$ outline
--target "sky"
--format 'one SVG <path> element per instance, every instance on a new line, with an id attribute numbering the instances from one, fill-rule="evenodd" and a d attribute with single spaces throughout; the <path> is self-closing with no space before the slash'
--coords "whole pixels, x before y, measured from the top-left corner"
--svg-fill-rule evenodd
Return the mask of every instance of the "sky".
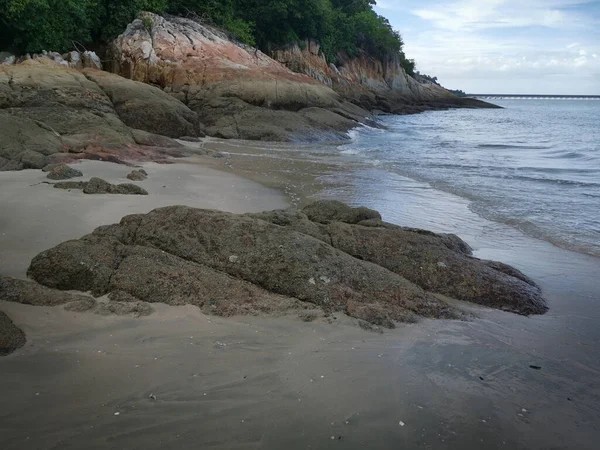
<path id="1" fill-rule="evenodd" d="M 389 19 L 392 26 L 400 32 L 405 43 L 404 50 L 408 58 L 415 58 L 419 72 L 437 77 L 442 86 L 452 89 L 460 89 L 468 93 L 600 95 L 600 0 L 377 0 L 376 11 Z"/>

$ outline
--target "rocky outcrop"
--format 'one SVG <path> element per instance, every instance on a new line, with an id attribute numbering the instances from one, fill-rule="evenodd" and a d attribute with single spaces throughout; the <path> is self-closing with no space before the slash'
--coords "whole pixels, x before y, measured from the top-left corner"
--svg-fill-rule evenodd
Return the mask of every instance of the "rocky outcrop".
<path id="1" fill-rule="evenodd" d="M 139 170 L 134 170 L 127 175 L 127 179 L 134 181 L 141 181 L 146 180 L 148 176 L 147 172 L 143 169 L 137 169 Z"/>
<path id="2" fill-rule="evenodd" d="M 143 13 L 142 17 L 132 22 L 124 33 L 113 42 L 109 49 L 110 70 L 127 78 L 158 86 L 181 101 L 198 114 L 208 134 L 220 137 L 272 140 L 336 139 L 345 136 L 343 132 L 370 118 L 368 112 L 344 100 L 333 90 L 308 76 L 295 73 L 256 49 L 233 42 L 226 34 L 216 29 L 184 18 L 166 17 Z"/>
<path id="3" fill-rule="evenodd" d="M 127 315 L 132 314 L 137 317 L 149 315 L 154 311 L 153 306 L 126 295 L 115 295 L 109 302 L 96 300 L 93 297 L 51 289 L 34 282 L 6 277 L 0 277 L 0 300 L 34 306 L 54 306 L 65 305 L 65 310 L 76 312 L 85 312 L 90 311 L 100 315 Z M 0 311 L 0 356 L 4 347 L 11 347 L 5 343 L 9 340 L 6 336 L 19 337 L 19 332 L 11 327 L 11 323 L 2 320 Z"/>
<path id="4" fill-rule="evenodd" d="M 397 114 L 414 113 L 430 109 L 442 109 L 452 107 L 497 107 L 489 104 L 471 99 L 460 99 L 439 85 L 429 82 L 420 82 L 408 75 L 401 66 L 399 54 L 391 54 L 382 60 L 362 53 L 355 57 L 339 54 L 337 65 L 328 64 L 317 42 L 308 40 L 301 45 L 295 43 L 274 51 L 271 56 L 295 72 L 307 75 L 329 86 L 343 97 L 368 110 L 380 110 L 384 112 Z"/>
<path id="5" fill-rule="evenodd" d="M 109 183 L 102 179 L 93 176 L 89 181 L 85 182 L 81 181 L 69 182 L 69 181 L 54 183 L 54 187 L 60 189 L 76 189 L 83 190 L 83 193 L 88 194 L 111 194 L 134 195 L 148 195 L 147 191 L 139 186 L 128 183 L 124 183 L 116 185 Z"/>
<path id="6" fill-rule="evenodd" d="M 539 289 L 521 273 L 494 269 L 493 264 L 471 257 L 467 247 L 459 238 L 384 225 L 374 210 L 352 209 L 338 203 L 321 203 L 308 209 L 309 215 L 296 211 L 275 211 L 270 213 L 239 215 L 180 206 L 157 209 L 147 214 L 124 217 L 119 224 L 101 227 L 82 239 L 66 242 L 37 256 L 31 264 L 27 274 L 37 282 L 53 289 L 89 291 L 94 295 L 126 295 L 145 302 L 161 302 L 173 305 L 192 304 L 211 312 L 227 315 L 247 312 L 321 308 L 326 311 L 339 311 L 376 325 L 389 327 L 398 321 L 414 321 L 419 317 L 455 318 L 462 314 L 444 301 L 442 294 L 522 314 L 544 313 L 546 308 Z"/>
<path id="7" fill-rule="evenodd" d="M 442 235 L 422 230 L 406 228 L 383 222 L 377 212 L 364 208 L 351 208 L 339 202 L 331 201 L 319 201 L 305 208 L 302 212 L 281 211 L 253 216 L 308 234 L 358 259 L 375 263 L 407 279 L 426 290 L 454 298 L 521 314 L 540 314 L 547 310 L 539 289 L 534 282 L 516 269 L 501 263 L 481 260 L 473 257 L 469 245 L 454 235 Z"/>
<path id="8" fill-rule="evenodd" d="M 391 55 L 382 61 L 364 54 L 351 59 L 340 54 L 337 67 L 327 63 L 316 42 L 307 42 L 302 51 L 298 43 L 273 52 L 270 57 L 256 49 L 236 42 L 223 32 L 189 19 L 143 13 L 111 45 L 108 52 L 109 70 L 131 79 L 159 86 L 198 113 L 208 134 L 220 137 L 274 140 L 306 140 L 307 135 L 322 139 L 337 139 L 351 127 L 369 119 L 367 111 L 378 110 L 397 113 L 407 113 L 440 108 L 466 106 L 466 102 L 436 84 L 419 82 L 406 74 L 400 64 L 400 55 Z M 306 114 L 307 108 L 320 109 L 319 113 Z"/>
<path id="9" fill-rule="evenodd" d="M 67 165 L 63 164 L 55 164 L 48 166 L 44 167 L 43 170 L 48 172 L 47 178 L 53 180 L 64 180 L 83 176 L 82 172 Z"/>
<path id="10" fill-rule="evenodd" d="M 122 162 L 126 160 L 159 160 L 169 156 L 181 156 L 183 147 L 174 140 L 155 134 L 156 131 L 172 136 L 203 135 L 197 115 L 183 104 L 155 87 L 131 81 L 110 73 L 87 69 L 82 72 L 64 67 L 47 58 L 41 58 L 36 60 L 27 60 L 18 65 L 0 65 L 0 170 L 40 169 L 50 163 L 64 162 L 85 158 Z"/>
<path id="11" fill-rule="evenodd" d="M 12 322 L 12 321 L 4 312 L 0 311 L 0 356 L 4 356 L 9 354 L 21 347 L 26 343 L 26 338 L 25 333 Z"/>

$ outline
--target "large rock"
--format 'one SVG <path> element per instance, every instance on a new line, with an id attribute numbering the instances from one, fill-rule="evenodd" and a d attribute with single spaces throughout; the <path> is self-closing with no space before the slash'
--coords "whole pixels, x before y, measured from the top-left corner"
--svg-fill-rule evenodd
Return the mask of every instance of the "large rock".
<path id="1" fill-rule="evenodd" d="M 83 173 L 79 170 L 68 166 L 64 164 L 57 164 L 50 167 L 48 171 L 47 178 L 53 180 L 64 180 L 83 176 Z"/>
<path id="2" fill-rule="evenodd" d="M 200 126 L 197 115 L 181 102 L 157 88 L 146 84 L 134 81 L 106 72 L 95 70 L 87 69 L 82 72 L 106 93 L 111 100 L 117 113 L 122 121 L 131 128 L 139 129 L 149 132 L 176 138 L 183 136 L 196 136 L 200 134 Z"/>
<path id="3" fill-rule="evenodd" d="M 0 311 L 0 356 L 4 356 L 9 354 L 21 347 L 26 343 L 26 338 L 25 333 L 12 322 L 12 321 L 4 312 Z"/>
<path id="4" fill-rule="evenodd" d="M 55 289 L 90 291 L 96 296 L 123 292 L 139 300 L 177 305 L 190 303 L 205 309 L 236 314 L 248 309 L 281 310 L 315 305 L 327 311 L 342 311 L 353 317 L 382 326 L 393 326 L 394 321 L 413 321 L 418 317 L 459 317 L 460 313 L 443 301 L 440 293 L 523 314 L 542 313 L 547 310 L 538 288 L 523 276 L 515 276 L 503 265 L 499 271 L 493 265 L 471 257 L 455 238 L 414 230 L 372 225 L 378 213 L 365 209 L 352 209 L 335 203 L 330 214 L 325 213 L 326 203 L 317 208 L 327 224 L 312 222 L 305 213 L 290 211 L 241 215 L 178 206 L 157 209 L 147 214 L 124 217 L 119 224 L 101 227 L 81 239 L 64 243 L 39 255 L 32 261 L 28 274 L 39 283 Z M 368 226 L 332 221 L 334 216 L 354 222 L 366 215 Z"/>
<path id="5" fill-rule="evenodd" d="M 0 67 L 0 170 L 19 170 L 27 168 L 41 168 L 48 164 L 86 158 L 122 162 L 126 160 L 162 160 L 168 156 L 182 156 L 181 146 L 169 138 L 154 133 L 162 133 L 170 136 L 191 135 L 204 135 L 199 128 L 196 114 L 179 101 L 154 87 L 130 81 L 112 74 L 86 69 L 84 73 L 68 68 L 48 58 L 49 54 L 43 57 L 25 60 L 19 64 Z M 147 130 L 132 129 L 128 126 Z"/>
<path id="6" fill-rule="evenodd" d="M 109 47 L 110 70 L 129 79 L 159 86 L 183 102 L 199 115 L 200 121 L 206 124 L 208 133 L 219 137 L 272 140 L 305 140 L 311 137 L 323 139 L 339 139 L 342 133 L 362 122 L 368 121 L 369 113 L 345 102 L 329 87 L 307 76 L 295 73 L 256 49 L 234 42 L 224 33 L 216 29 L 185 18 L 164 17 L 144 12 L 141 17 L 132 22 L 122 34 Z M 301 114 L 296 113 L 307 108 L 327 109 L 328 115 L 308 112 Z"/>
<path id="7" fill-rule="evenodd" d="M 539 288 L 527 277 L 516 269 L 498 262 L 480 260 L 471 256 L 471 248 L 457 236 L 436 234 L 428 231 L 401 227 L 381 221 L 378 212 L 364 208 L 351 208 L 337 201 L 320 201 L 303 209 L 303 213 L 283 211 L 255 216 L 311 235 L 344 252 L 362 260 L 377 264 L 398 274 L 426 290 L 451 297 L 521 314 L 543 314 L 547 309 Z M 320 223 L 317 227 L 308 225 L 312 221 Z"/>

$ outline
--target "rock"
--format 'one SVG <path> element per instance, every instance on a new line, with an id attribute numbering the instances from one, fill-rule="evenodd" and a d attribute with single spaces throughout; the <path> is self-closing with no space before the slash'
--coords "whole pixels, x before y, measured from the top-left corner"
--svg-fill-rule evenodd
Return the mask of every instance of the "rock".
<path id="1" fill-rule="evenodd" d="M 7 277 L 0 276 L 0 300 L 36 306 L 55 306 L 73 302 L 89 302 L 90 298 L 86 296 L 70 293 L 48 288 L 39 284 L 33 282 Z"/>
<path id="2" fill-rule="evenodd" d="M 133 181 L 141 181 L 146 180 L 148 176 L 144 169 L 140 169 L 138 170 L 134 170 L 130 173 L 127 176 L 127 178 Z"/>
<path id="3" fill-rule="evenodd" d="M 95 52 L 91 51 L 85 51 L 81 56 L 82 63 L 84 68 L 90 68 L 99 70 L 103 69 L 101 60 L 100 59 Z"/>
<path id="4" fill-rule="evenodd" d="M 357 258 L 380 265 L 404 277 L 426 290 L 454 298 L 522 314 L 543 314 L 547 309 L 540 290 L 534 282 L 516 269 L 501 263 L 481 260 L 472 257 L 469 245 L 454 235 L 436 234 L 428 231 L 401 227 L 383 222 L 379 219 L 371 219 L 352 224 L 361 217 L 353 215 L 355 210 L 338 202 L 322 201 L 306 207 L 302 213 L 294 211 L 278 211 L 251 215 L 314 237 Z M 317 222 L 328 222 L 326 226 L 312 222 L 308 214 Z M 334 216 L 342 220 L 330 222 Z M 367 210 L 369 215 L 374 215 L 373 210 Z"/>
<path id="5" fill-rule="evenodd" d="M 74 189 L 78 190 L 82 190 L 87 186 L 88 182 L 78 181 L 66 181 L 64 182 L 60 182 L 52 184 L 54 188 L 69 190 Z"/>
<path id="6" fill-rule="evenodd" d="M 112 194 L 135 195 L 148 195 L 148 192 L 144 189 L 136 185 L 127 183 L 115 185 L 97 177 L 93 177 L 87 182 L 76 182 L 68 181 L 58 182 L 53 184 L 54 188 L 65 189 L 69 190 L 72 189 L 82 189 L 85 194 Z"/>
<path id="7" fill-rule="evenodd" d="M 99 303 L 93 313 L 106 316 L 110 315 L 123 316 L 132 314 L 136 317 L 148 316 L 154 312 L 154 308 L 146 302 L 124 302 L 126 303 L 111 301 L 109 302 Z"/>
<path id="8" fill-rule="evenodd" d="M 320 200 L 304 208 L 302 212 L 313 222 L 325 224 L 336 221 L 351 224 L 356 224 L 363 221 L 373 219 L 377 219 L 381 220 L 381 215 L 376 211 L 364 207 L 352 208 L 342 202 L 331 200 Z"/>
<path id="9" fill-rule="evenodd" d="M 136 195 L 148 195 L 147 191 L 140 187 L 132 184 L 125 184 L 113 185 L 99 178 L 92 177 L 82 191 L 86 194 L 113 194 Z"/>
<path id="10" fill-rule="evenodd" d="M 199 120 L 206 125 L 207 134 L 218 137 L 269 140 L 296 140 L 339 139 L 346 136 L 345 132 L 357 125 L 357 118 L 366 123 L 369 113 L 355 106 L 349 107 L 330 87 L 303 75 L 299 75 L 257 50 L 230 40 L 227 34 L 209 26 L 185 18 L 167 17 L 144 13 L 141 17 L 133 21 L 127 28 L 109 47 L 110 71 L 131 79 L 158 86 L 181 101 L 198 114 Z M 150 31 L 145 27 L 152 23 Z"/>
<path id="11" fill-rule="evenodd" d="M 16 56 L 12 54 L 7 52 L 0 52 L 0 65 L 10 65 L 15 64 L 16 60 Z"/>
<path id="12" fill-rule="evenodd" d="M 68 303 L 64 307 L 64 309 L 71 312 L 87 312 L 93 310 L 97 307 L 98 302 L 93 298 L 88 298 Z"/>
<path id="13" fill-rule="evenodd" d="M 26 338 L 25 333 L 12 322 L 12 321 L 4 312 L 0 311 L 0 356 L 4 356 L 9 354 L 21 347 L 26 343 Z"/>
<path id="14" fill-rule="evenodd" d="M 20 157 L 20 161 L 24 169 L 42 169 L 46 164 L 46 157 L 42 154 L 35 151 L 29 150 L 25 150 Z"/>
<path id="15" fill-rule="evenodd" d="M 69 66 L 70 67 L 74 69 L 80 70 L 83 69 L 83 62 L 82 57 L 80 53 L 76 51 L 72 51 L 63 55 L 63 59 L 68 62 Z"/>
<path id="16" fill-rule="evenodd" d="M 462 318 L 463 314 L 445 302 L 445 295 L 523 314 L 543 313 L 547 309 L 538 288 L 466 254 L 444 236 L 399 228 L 366 226 L 330 220 L 336 216 L 352 222 L 378 215 L 376 211 L 351 207 L 333 202 L 323 202 L 307 211 L 328 224 L 311 222 L 305 213 L 291 211 L 238 215 L 178 206 L 157 209 L 147 214 L 127 216 L 118 224 L 101 227 L 81 239 L 65 242 L 34 257 L 27 274 L 38 282 L 53 289 L 90 291 L 97 296 L 104 295 L 127 302 L 160 302 L 173 305 L 192 304 L 211 314 L 229 315 L 296 310 L 303 311 L 320 308 L 327 312 L 339 311 L 378 327 L 392 328 L 396 322 L 414 322 L 418 317 Z"/>
<path id="17" fill-rule="evenodd" d="M 120 225 L 104 227 L 78 241 L 70 241 L 41 254 L 32 261 L 29 274 L 40 283 L 62 289 L 90 290 L 99 296 L 115 290 L 122 290 L 144 301 L 177 304 L 191 303 L 202 307 L 213 306 L 227 314 L 234 305 L 237 312 L 247 303 L 254 309 L 274 309 L 272 303 L 287 304 L 286 308 L 311 303 L 328 310 L 345 311 L 349 301 L 368 303 L 376 301 L 388 308 L 387 313 L 391 320 L 401 320 L 410 315 L 408 311 L 431 317 L 454 317 L 456 313 L 452 308 L 401 277 L 375 265 L 357 260 L 311 237 L 250 217 L 182 207 L 171 207 L 156 210 L 145 216 L 131 216 L 124 218 Z M 237 262 L 229 262 L 230 255 L 239 256 Z M 312 276 L 318 280 L 312 285 L 308 281 Z M 183 230 L 190 228 L 194 230 L 192 236 Z M 330 282 L 321 281 L 321 276 L 326 276 Z M 224 307 L 221 299 L 231 304 Z M 202 244 L 211 241 L 210 247 Z"/>
<path id="18" fill-rule="evenodd" d="M 53 180 L 64 180 L 83 176 L 82 172 L 76 169 L 70 167 L 64 164 L 60 164 L 56 165 L 53 165 L 51 169 L 48 171 L 47 178 Z"/>
<path id="19" fill-rule="evenodd" d="M 152 133 L 143 130 L 133 129 L 131 131 L 134 139 L 136 143 L 140 145 L 157 147 L 170 148 L 183 148 L 183 145 L 175 140 L 168 137 Z M 183 153 L 173 152 L 173 156 L 183 156 Z"/>
<path id="20" fill-rule="evenodd" d="M 197 114 L 180 101 L 155 87 L 121 77 L 110 73 L 93 70 L 84 70 L 83 73 L 103 90 L 113 102 L 115 109 L 122 121 L 130 127 L 174 138 L 182 136 L 196 136 L 200 134 L 200 125 Z"/>

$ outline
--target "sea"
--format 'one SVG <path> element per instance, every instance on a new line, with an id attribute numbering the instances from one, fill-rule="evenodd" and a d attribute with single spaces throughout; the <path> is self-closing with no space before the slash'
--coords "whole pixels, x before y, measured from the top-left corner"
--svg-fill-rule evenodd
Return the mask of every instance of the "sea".
<path id="1" fill-rule="evenodd" d="M 521 234 L 576 252 L 600 257 L 600 100 L 514 99 L 492 100 L 504 109 L 456 109 L 401 116 L 380 116 L 381 128 L 362 127 L 351 131 L 351 141 L 335 147 L 336 159 L 354 168 L 351 173 L 331 175 L 342 179 L 328 181 L 338 186 L 325 191 L 321 196 L 344 200 L 352 204 L 360 204 L 380 210 L 386 220 L 403 225 L 427 228 L 440 232 L 454 232 L 461 230 L 468 235 L 474 236 L 482 232 L 481 228 L 502 224 L 503 242 L 509 243 Z"/>

